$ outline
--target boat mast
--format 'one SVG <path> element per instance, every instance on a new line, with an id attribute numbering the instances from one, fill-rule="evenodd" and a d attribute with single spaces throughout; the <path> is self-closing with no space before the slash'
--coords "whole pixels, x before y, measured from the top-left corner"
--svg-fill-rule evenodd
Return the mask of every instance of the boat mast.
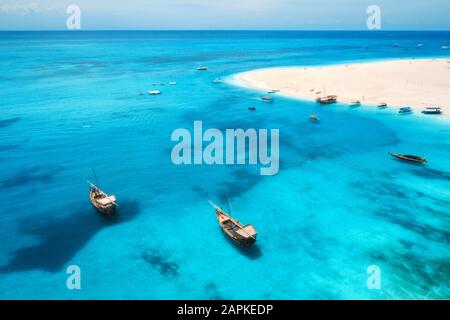
<path id="1" fill-rule="evenodd" d="M 231 215 L 231 212 L 229 199 L 228 195 L 226 192 L 226 196 L 227 204 L 228 214 Z"/>
<path id="2" fill-rule="evenodd" d="M 95 168 L 91 169 L 93 170 L 93 174 L 96 186 L 99 187 L 99 185 L 96 173 Z"/>

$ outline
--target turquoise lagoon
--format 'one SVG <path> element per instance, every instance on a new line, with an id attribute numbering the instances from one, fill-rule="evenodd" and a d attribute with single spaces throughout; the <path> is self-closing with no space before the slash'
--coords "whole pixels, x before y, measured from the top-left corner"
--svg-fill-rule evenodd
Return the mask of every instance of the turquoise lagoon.
<path id="1" fill-rule="evenodd" d="M 258 68 L 299 65 L 307 66 L 388 59 L 450 57 L 440 46 L 450 42 L 449 32 L 128 32 L 0 32 L 0 299 L 402 299 L 450 298 L 450 125 L 446 118 L 420 115 L 400 116 L 393 110 L 378 110 L 368 106 L 350 110 L 344 104 L 322 107 L 310 102 L 276 96 L 273 105 L 252 100 L 262 93 L 225 83 L 213 84 L 211 80 Z M 258 166 L 175 166 L 171 160 L 171 132 L 178 128 L 192 129 L 194 120 L 202 120 L 205 128 L 280 128 L 280 172 L 275 176 L 260 176 Z M 258 229 L 258 244 L 248 251 L 237 247 L 222 234 L 208 200 L 224 204 L 224 195 L 229 194 L 233 214 L 244 223 L 251 223 Z M 92 168 L 96 169 L 102 187 L 119 197 L 119 216 L 113 220 L 105 220 L 91 208 L 86 180 L 92 178 Z M 387 156 L 389 151 L 426 155 L 430 163 L 422 167 L 402 163 Z M 66 289 L 66 267 L 77 264 L 81 269 L 81 290 Z M 381 268 L 381 290 L 369 290 L 366 284 L 370 264 Z M 310 113 L 316 113 L 322 120 L 318 126 L 307 121 Z M 160 96 L 138 95 L 153 88 L 164 92 Z M 176 81 L 178 85 L 154 87 L 152 83 Z M 196 72 L 199 65 L 209 66 L 208 72 Z M 256 112 L 248 112 L 249 105 L 257 106 Z"/>

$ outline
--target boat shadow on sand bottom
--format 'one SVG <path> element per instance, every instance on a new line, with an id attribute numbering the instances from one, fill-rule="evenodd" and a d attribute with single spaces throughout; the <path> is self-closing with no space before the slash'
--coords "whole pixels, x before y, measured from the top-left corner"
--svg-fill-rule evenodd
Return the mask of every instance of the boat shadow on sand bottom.
<path id="1" fill-rule="evenodd" d="M 11 258 L 7 264 L 0 267 L 0 273 L 5 273 L 36 270 L 41 270 L 54 273 L 58 272 L 63 269 L 80 250 L 100 231 L 106 228 L 131 221 L 140 213 L 140 207 L 138 202 L 133 200 L 123 200 L 117 213 L 117 216 L 113 218 L 106 218 L 98 215 L 93 207 L 85 207 L 77 209 L 73 212 L 56 217 L 54 212 L 31 219 L 26 219 L 21 221 L 18 227 L 20 232 L 27 236 L 34 238 L 39 242 L 18 248 L 10 253 Z"/>
<path id="2" fill-rule="evenodd" d="M 247 247 L 240 245 L 234 241 L 229 237 L 219 228 L 219 230 L 222 234 L 222 235 L 226 242 L 227 242 L 238 252 L 249 259 L 254 260 L 261 258 L 263 254 L 257 243 L 256 243 L 250 247 Z"/>

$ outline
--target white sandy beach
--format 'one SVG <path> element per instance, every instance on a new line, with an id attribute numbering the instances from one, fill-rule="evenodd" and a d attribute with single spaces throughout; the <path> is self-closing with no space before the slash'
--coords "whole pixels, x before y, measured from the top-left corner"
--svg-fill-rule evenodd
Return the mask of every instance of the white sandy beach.
<path id="1" fill-rule="evenodd" d="M 329 66 L 304 68 L 300 67 L 264 69 L 247 72 L 238 75 L 238 80 L 248 87 L 265 90 L 278 89 L 282 94 L 307 99 L 314 99 L 325 94 L 338 96 L 338 102 L 348 103 L 355 100 L 360 100 L 362 104 L 377 105 L 383 102 L 393 107 L 411 106 L 420 110 L 426 107 L 439 105 L 446 116 L 450 115 L 450 59 L 427 59 L 421 60 L 412 59 L 408 60 L 396 60 L 377 62 L 348 64 Z"/>

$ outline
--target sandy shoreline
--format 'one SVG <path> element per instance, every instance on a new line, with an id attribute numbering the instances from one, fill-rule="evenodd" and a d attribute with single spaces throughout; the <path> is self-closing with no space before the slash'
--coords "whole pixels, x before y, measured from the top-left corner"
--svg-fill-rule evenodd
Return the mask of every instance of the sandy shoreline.
<path id="1" fill-rule="evenodd" d="M 338 102 L 348 103 L 359 99 L 362 104 L 377 105 L 383 102 L 392 107 L 412 106 L 417 113 L 426 107 L 438 105 L 446 115 L 450 116 L 450 59 L 411 59 L 407 60 L 394 60 L 377 62 L 345 64 L 340 65 L 316 67 L 298 67 L 263 69 L 237 74 L 237 80 L 247 87 L 269 91 L 274 89 L 279 90 L 283 94 L 304 99 L 315 99 L 320 96 L 333 94 L 338 96 Z"/>

